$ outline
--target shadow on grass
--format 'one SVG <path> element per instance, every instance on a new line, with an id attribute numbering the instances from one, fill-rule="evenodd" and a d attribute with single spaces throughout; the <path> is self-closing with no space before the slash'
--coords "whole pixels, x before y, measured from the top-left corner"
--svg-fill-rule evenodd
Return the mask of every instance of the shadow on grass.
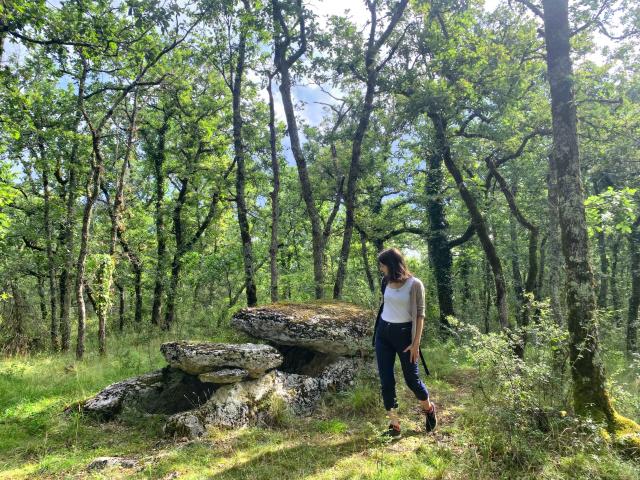
<path id="1" fill-rule="evenodd" d="M 224 471 L 209 477 L 210 480 L 222 480 L 244 478 L 258 478 L 299 479 L 326 469 L 330 468 L 343 458 L 367 449 L 367 443 L 361 438 L 351 438 L 343 442 L 323 444 L 307 443 L 288 448 L 262 453 L 239 465 L 234 466 Z"/>

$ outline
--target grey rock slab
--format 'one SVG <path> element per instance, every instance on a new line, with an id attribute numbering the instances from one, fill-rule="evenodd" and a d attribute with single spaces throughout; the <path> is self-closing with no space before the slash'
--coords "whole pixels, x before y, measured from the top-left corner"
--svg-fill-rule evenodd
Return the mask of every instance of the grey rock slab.
<path id="1" fill-rule="evenodd" d="M 129 459 L 121 457 L 98 457 L 89 464 L 87 468 L 89 470 L 100 470 L 106 468 L 117 466 L 124 468 L 134 468 L 138 465 L 137 461 L 133 459 Z"/>
<path id="2" fill-rule="evenodd" d="M 204 406 L 192 411 L 179 413 L 170 417 L 163 428 L 165 434 L 171 436 L 187 436 L 192 438 L 201 436 L 205 433 L 207 425 L 227 427 L 240 427 L 246 425 L 255 418 L 256 414 L 264 408 L 267 400 L 274 390 L 276 371 L 272 371 L 256 379 L 248 380 L 220 387 Z"/>
<path id="3" fill-rule="evenodd" d="M 324 393 L 328 391 L 340 391 L 352 385 L 358 371 L 362 366 L 362 360 L 354 357 L 341 357 L 331 364 L 324 368 L 319 376 L 313 377 L 291 373 L 276 371 L 276 390 L 278 395 L 284 399 L 294 413 L 300 415 L 310 415 L 313 411 Z"/>
<path id="4" fill-rule="evenodd" d="M 162 344 L 161 351 L 170 365 L 192 375 L 197 375 L 219 369 L 223 367 L 234 367 L 246 369 L 251 377 L 259 377 L 267 371 L 281 365 L 283 358 L 277 349 L 268 345 L 250 343 L 238 344 L 216 343 L 202 343 L 181 341 L 183 342 L 170 342 Z"/>
<path id="5" fill-rule="evenodd" d="M 231 324 L 236 328 L 257 338 L 264 339 L 276 344 L 298 346 L 329 354 L 344 356 L 350 356 L 369 353 L 371 349 L 370 343 L 375 319 L 375 312 L 350 303 L 333 301 L 329 302 L 315 301 L 306 303 L 281 302 L 268 305 L 241 309 L 231 318 Z"/>
<path id="6" fill-rule="evenodd" d="M 177 369 L 168 366 L 151 373 L 134 377 L 108 386 L 94 396 L 67 409 L 67 412 L 74 411 L 81 411 L 104 420 L 110 420 L 126 409 L 130 409 L 148 414 L 171 414 L 192 409 L 205 403 L 216 388 L 214 384 L 201 382 L 197 376 L 191 375 Z"/>
<path id="7" fill-rule="evenodd" d="M 120 412 L 124 402 L 127 397 L 138 394 L 143 391 L 151 389 L 153 385 L 161 381 L 163 376 L 162 370 L 158 370 L 153 372 L 135 377 L 109 385 L 93 397 L 85 401 L 68 408 L 67 412 L 78 409 L 86 413 L 94 415 L 104 419 L 110 419 Z"/>
<path id="8" fill-rule="evenodd" d="M 308 415 L 312 413 L 323 393 L 332 390 L 340 390 L 353 383 L 356 374 L 362 363 L 361 359 L 349 357 L 339 357 L 331 364 L 325 367 L 317 377 L 273 370 L 259 378 L 221 386 L 202 407 L 188 412 L 184 412 L 171 416 L 165 425 L 164 432 L 168 435 L 195 437 L 203 435 L 207 426 L 238 428 L 255 422 L 258 418 L 269 419 L 271 402 L 275 398 L 281 399 L 295 414 Z"/>

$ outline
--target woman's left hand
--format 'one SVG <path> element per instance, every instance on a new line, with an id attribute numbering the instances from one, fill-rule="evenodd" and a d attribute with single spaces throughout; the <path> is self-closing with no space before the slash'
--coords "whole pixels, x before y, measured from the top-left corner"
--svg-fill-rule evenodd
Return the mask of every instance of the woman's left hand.
<path id="1" fill-rule="evenodd" d="M 409 351 L 410 353 L 410 363 L 414 363 L 417 362 L 418 358 L 419 345 L 413 345 L 413 343 L 406 348 L 403 352 L 405 352 Z"/>

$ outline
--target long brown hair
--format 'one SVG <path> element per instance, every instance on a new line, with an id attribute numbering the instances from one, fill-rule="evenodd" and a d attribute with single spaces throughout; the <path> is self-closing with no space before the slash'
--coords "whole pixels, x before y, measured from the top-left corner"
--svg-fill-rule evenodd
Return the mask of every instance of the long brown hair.
<path id="1" fill-rule="evenodd" d="M 401 252 L 396 248 L 388 248 L 379 253 L 377 257 L 377 261 L 387 266 L 389 271 L 387 278 L 388 281 L 403 281 L 409 278 L 412 274 L 408 268 Z"/>

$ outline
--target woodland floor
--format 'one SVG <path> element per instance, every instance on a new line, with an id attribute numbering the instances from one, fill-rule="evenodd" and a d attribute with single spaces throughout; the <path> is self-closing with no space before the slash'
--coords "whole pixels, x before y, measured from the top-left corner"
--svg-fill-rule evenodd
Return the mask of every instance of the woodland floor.
<path id="1" fill-rule="evenodd" d="M 424 349 L 434 374 L 425 380 L 438 407 L 439 426 L 436 432 L 427 435 L 413 394 L 404 386 L 399 368 L 397 374 L 403 439 L 393 442 L 384 441 L 378 435 L 386 426 L 375 376 L 364 374 L 359 376 L 355 386 L 347 392 L 327 395 L 311 418 L 295 418 L 282 411 L 272 425 L 259 425 L 233 430 L 210 429 L 204 438 L 193 441 L 163 438 L 161 431 L 162 418 L 129 418 L 102 424 L 83 416 L 62 414 L 65 405 L 89 396 L 110 383 L 163 365 L 157 347 L 162 339 L 143 340 L 134 348 L 122 344 L 105 359 L 92 356 L 77 364 L 69 357 L 34 356 L 0 359 L 0 479 L 123 478 L 189 479 L 353 479 L 585 478 L 640 479 L 639 464 L 619 458 L 610 452 L 578 451 L 571 454 L 549 451 L 534 451 L 535 461 L 505 458 L 488 444 L 487 437 L 477 438 L 469 427 L 474 420 L 473 411 L 481 397 L 474 393 L 475 372 L 471 367 L 450 362 L 444 349 Z M 116 467 L 90 472 L 86 466 L 99 456 L 117 456 L 135 459 L 138 466 L 128 469 Z"/>

